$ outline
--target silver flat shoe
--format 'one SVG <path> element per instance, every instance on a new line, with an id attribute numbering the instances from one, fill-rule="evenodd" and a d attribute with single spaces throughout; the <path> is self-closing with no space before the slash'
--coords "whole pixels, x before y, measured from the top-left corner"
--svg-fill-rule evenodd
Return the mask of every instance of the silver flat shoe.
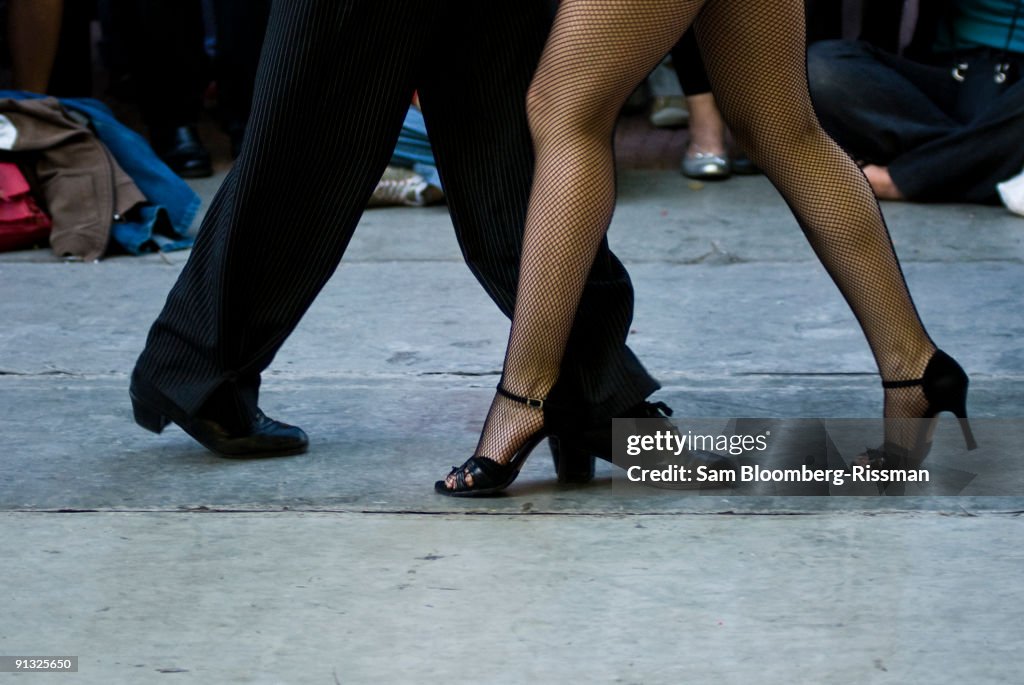
<path id="1" fill-rule="evenodd" d="M 689 178 L 706 180 L 715 179 L 724 179 L 729 177 L 731 173 L 730 164 L 728 157 L 705 152 L 699 152 L 692 156 L 685 156 L 682 161 L 681 172 Z"/>

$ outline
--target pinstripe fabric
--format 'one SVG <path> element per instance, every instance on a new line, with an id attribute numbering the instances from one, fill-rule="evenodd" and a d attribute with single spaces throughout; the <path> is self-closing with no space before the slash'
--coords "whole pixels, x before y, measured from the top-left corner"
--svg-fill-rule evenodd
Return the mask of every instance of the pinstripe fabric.
<path id="1" fill-rule="evenodd" d="M 213 202 L 189 260 L 152 329 L 133 379 L 153 385 L 190 415 L 223 382 L 236 383 L 247 402 L 254 404 L 260 375 L 338 265 L 364 207 L 390 157 L 413 89 L 418 89 L 460 245 L 470 269 L 506 315 L 512 312 L 525 213 L 532 177 L 532 151 L 525 116 L 525 92 L 540 53 L 549 19 L 546 0 L 479 2 L 285 0 L 274 3 L 257 82 L 252 116 L 242 153 Z M 582 399 L 594 416 L 612 415 L 638 402 L 658 387 L 624 344 L 632 316 L 632 289 L 626 272 L 605 244 L 597 257 L 554 395 L 564 400 Z"/>

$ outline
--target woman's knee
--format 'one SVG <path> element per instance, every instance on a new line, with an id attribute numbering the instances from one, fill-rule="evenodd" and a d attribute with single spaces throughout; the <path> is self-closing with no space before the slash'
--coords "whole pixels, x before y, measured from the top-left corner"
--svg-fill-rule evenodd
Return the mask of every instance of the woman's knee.
<path id="1" fill-rule="evenodd" d="M 557 141 L 561 139 L 578 141 L 582 138 L 600 138 L 609 136 L 614 125 L 615 116 L 608 117 L 601 110 L 602 103 L 590 93 L 578 90 L 578 86 L 570 86 L 557 87 L 540 79 L 535 79 L 527 92 L 526 109 L 528 122 L 535 144 Z"/>
<path id="2" fill-rule="evenodd" d="M 565 119 L 567 110 L 564 93 L 560 93 L 558 89 L 540 79 L 535 78 L 528 89 L 526 99 L 526 108 L 527 118 L 531 133 L 535 141 L 544 139 L 549 136 L 554 128 L 553 124 L 560 119 Z"/>
<path id="3" fill-rule="evenodd" d="M 827 134 L 822 128 L 813 111 L 809 107 L 807 111 L 793 112 L 787 117 L 761 117 L 755 122 L 744 124 L 729 123 L 730 130 L 738 145 L 750 158 L 756 164 L 764 168 L 774 160 L 798 151 L 819 149 L 830 142 Z"/>

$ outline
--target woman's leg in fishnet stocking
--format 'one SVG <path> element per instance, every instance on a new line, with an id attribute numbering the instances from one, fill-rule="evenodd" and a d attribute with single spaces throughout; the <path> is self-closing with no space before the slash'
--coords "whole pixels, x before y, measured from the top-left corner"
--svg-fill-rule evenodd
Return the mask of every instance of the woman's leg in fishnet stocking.
<path id="1" fill-rule="evenodd" d="M 639 3 L 620 0 L 563 0 L 529 93 L 528 108 L 536 155 L 536 172 L 526 223 L 516 306 L 502 381 L 503 388 L 522 397 L 545 398 L 554 384 L 583 288 L 598 248 L 610 222 L 614 205 L 615 185 L 612 133 L 623 102 L 691 23 L 702 2 L 673 0 Z M 496 395 L 475 453 L 505 464 L 526 439 L 545 424 L 542 412 Z"/>
<path id="2" fill-rule="evenodd" d="M 850 158 L 821 130 L 807 90 L 804 36 L 804 3 L 799 0 L 758 1 L 744 0 L 709 0 L 695 25 L 717 102 L 740 146 L 762 168 L 789 203 L 814 250 L 848 302 L 863 329 L 884 380 L 920 379 L 935 349 L 916 312 L 876 200 L 865 177 Z M 885 415 L 888 419 L 921 418 L 928 405 L 920 386 L 885 391 Z M 913 442 L 914 422 L 887 421 L 886 440 L 907 447 Z"/>

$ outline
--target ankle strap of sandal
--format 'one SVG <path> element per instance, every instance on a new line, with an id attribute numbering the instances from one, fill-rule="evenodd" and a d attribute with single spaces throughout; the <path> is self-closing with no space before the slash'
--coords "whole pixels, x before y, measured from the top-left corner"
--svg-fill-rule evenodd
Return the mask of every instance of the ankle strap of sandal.
<path id="1" fill-rule="evenodd" d="M 538 399 L 525 397 L 514 394 L 506 390 L 499 384 L 497 387 L 497 393 L 507 398 L 530 407 L 539 409 L 543 409 L 546 403 L 546 399 Z"/>
<path id="2" fill-rule="evenodd" d="M 923 378 L 918 379 L 890 381 L 882 381 L 882 387 L 885 389 L 892 389 L 919 386 L 923 384 Z"/>

